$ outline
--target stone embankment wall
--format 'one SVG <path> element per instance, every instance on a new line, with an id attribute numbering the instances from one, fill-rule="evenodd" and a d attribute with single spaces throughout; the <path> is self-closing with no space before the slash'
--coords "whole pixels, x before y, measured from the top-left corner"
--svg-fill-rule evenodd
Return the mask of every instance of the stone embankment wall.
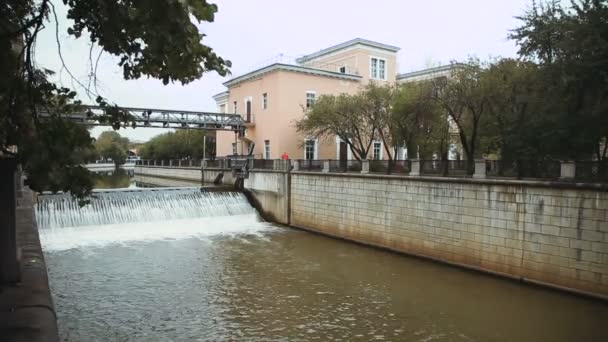
<path id="1" fill-rule="evenodd" d="M 359 242 L 516 278 L 608 298 L 608 187 L 574 184 L 512 181 L 328 174 L 296 172 L 291 174 L 291 225 Z"/>
<path id="2" fill-rule="evenodd" d="M 198 167 L 181 167 L 159 166 L 143 166 L 137 165 L 135 168 L 135 174 L 137 175 L 153 177 L 174 179 L 179 180 L 201 182 L 201 169 Z"/>
<path id="3" fill-rule="evenodd" d="M 207 183 L 213 183 L 218 175 L 222 174 L 221 180 L 220 184 L 227 185 L 234 185 L 235 180 L 230 169 L 218 168 L 210 168 L 202 170 L 200 167 L 174 166 L 164 166 L 138 165 L 135 168 L 135 175 L 140 176 L 162 178 L 166 178 L 166 179 L 198 182 L 198 184 Z"/>
<path id="4" fill-rule="evenodd" d="M 551 286 L 608 299 L 608 185 L 553 182 L 377 175 L 271 171 L 253 170 L 245 183 L 245 187 L 264 216 L 276 222 L 350 240 L 522 280 Z M 201 177 L 201 171 L 165 167 L 163 171 L 149 170 L 163 167 L 138 167 L 136 172 L 172 178 Z M 211 183 L 222 170 L 204 170 L 203 179 Z M 224 170 L 224 184 L 234 184 L 229 170 Z"/>
<path id="5" fill-rule="evenodd" d="M 34 204 L 33 193 L 27 188 L 19 188 L 17 195 L 16 226 L 17 247 L 20 251 L 20 281 L 15 284 L 0 284 L 0 341 L 29 341 L 34 342 L 41 341 L 59 341 L 56 316 L 48 281 L 47 271 L 34 215 L 33 204 Z"/>

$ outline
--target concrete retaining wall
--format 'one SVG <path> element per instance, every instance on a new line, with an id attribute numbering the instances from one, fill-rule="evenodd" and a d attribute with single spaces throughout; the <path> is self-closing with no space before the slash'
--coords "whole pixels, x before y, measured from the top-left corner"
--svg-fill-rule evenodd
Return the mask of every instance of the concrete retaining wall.
<path id="1" fill-rule="evenodd" d="M 201 169 L 197 167 L 189 168 L 191 167 L 183 167 L 179 168 L 175 167 L 151 166 L 143 166 L 137 165 L 135 168 L 135 175 L 158 177 L 159 178 L 167 178 L 179 180 L 191 181 L 195 181 L 201 184 Z"/>
<path id="2" fill-rule="evenodd" d="M 375 175 L 266 171 L 254 170 L 245 182 L 245 187 L 262 213 L 273 221 L 392 250 L 425 257 L 518 279 L 538 283 L 608 299 L 608 186 L 601 185 L 527 181 L 463 179 L 435 177 L 412 177 Z M 186 170 L 182 168 L 138 167 L 135 172 L 147 172 L 172 178 L 200 176 L 200 170 Z M 211 183 L 220 172 L 224 172 L 224 184 L 233 184 L 234 180 L 228 170 L 208 170 L 203 171 L 204 180 Z"/>
<path id="3" fill-rule="evenodd" d="M 33 210 L 33 194 L 27 187 L 18 192 L 16 220 L 17 245 L 20 251 L 20 270 L 21 278 L 19 283 L 11 285 L 0 285 L 0 340 L 5 341 L 51 342 L 59 341 L 56 316 L 48 282 L 48 277 Z"/>
<path id="4" fill-rule="evenodd" d="M 275 222 L 283 224 L 289 224 L 289 174 L 285 172 L 267 171 L 256 171 L 249 174 L 249 178 L 245 180 L 244 186 L 253 196 L 257 205 L 263 216 Z"/>
<path id="5" fill-rule="evenodd" d="M 219 174 L 223 174 L 221 184 L 228 185 L 234 185 L 236 179 L 232 175 L 232 171 L 229 169 L 203 169 L 203 178 L 205 183 L 213 183 Z"/>
<path id="6" fill-rule="evenodd" d="M 291 225 L 364 243 L 431 258 L 534 282 L 538 282 L 608 298 L 608 188 L 589 189 L 574 185 L 562 185 L 537 182 L 493 181 L 481 181 L 466 179 L 450 179 L 378 176 L 362 176 L 297 172 L 291 174 Z"/>
<path id="7" fill-rule="evenodd" d="M 202 170 L 198 167 L 181 167 L 159 166 L 147 166 L 137 165 L 135 168 L 135 174 L 141 176 L 148 176 L 178 180 L 191 181 L 195 181 L 201 184 L 201 180 L 205 183 L 213 183 L 217 176 L 222 172 L 223 176 L 221 184 L 228 185 L 234 185 L 235 180 L 230 169 L 208 169 Z"/>

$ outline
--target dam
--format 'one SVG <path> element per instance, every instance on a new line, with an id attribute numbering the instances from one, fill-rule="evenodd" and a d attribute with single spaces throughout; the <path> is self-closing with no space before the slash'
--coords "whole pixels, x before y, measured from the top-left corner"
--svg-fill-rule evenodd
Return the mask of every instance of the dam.
<path id="1" fill-rule="evenodd" d="M 529 285 L 417 258 L 413 258 L 264 221 L 242 193 L 209 191 L 199 187 L 175 187 L 171 188 L 134 188 L 96 191 L 90 203 L 80 209 L 75 201 L 63 195 L 42 195 L 35 209 L 62 341 L 181 341 L 270 340 L 311 341 L 602 341 L 608 339 L 608 332 L 605 328 L 608 306 L 605 302 Z"/>

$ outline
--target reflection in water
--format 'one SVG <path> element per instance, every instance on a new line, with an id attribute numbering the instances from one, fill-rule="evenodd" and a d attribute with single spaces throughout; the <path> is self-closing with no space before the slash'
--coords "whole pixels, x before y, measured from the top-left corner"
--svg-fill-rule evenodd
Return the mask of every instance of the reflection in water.
<path id="1" fill-rule="evenodd" d="M 95 182 L 94 188 L 99 189 L 127 188 L 132 185 L 132 178 L 126 170 L 119 168 L 110 173 L 106 174 L 100 173 L 93 173 Z"/>
<path id="2" fill-rule="evenodd" d="M 389 341 L 608 341 L 608 331 L 605 327 L 608 305 L 565 294 L 386 252 L 287 228 L 276 227 L 238 217 L 232 217 L 227 221 L 202 220 L 185 224 L 179 221 L 158 222 L 155 228 L 166 232 L 134 241 L 112 240 L 117 227 L 106 232 L 102 226 L 94 234 L 105 243 L 92 246 L 70 230 L 56 232 L 72 243 L 47 249 L 46 258 L 62 335 L 72 341 L 197 341 L 257 340 L 322 341 L 384 340 Z M 191 228 L 198 224 L 198 233 Z"/>

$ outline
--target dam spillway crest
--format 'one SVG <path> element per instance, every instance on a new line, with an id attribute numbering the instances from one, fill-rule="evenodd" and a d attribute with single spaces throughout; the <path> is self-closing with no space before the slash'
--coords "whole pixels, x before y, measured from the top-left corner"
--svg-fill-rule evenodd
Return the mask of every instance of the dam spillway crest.
<path id="1" fill-rule="evenodd" d="M 255 210 L 248 202 L 243 193 L 233 192 L 212 192 L 202 191 L 198 188 L 171 188 L 169 189 L 154 189 L 97 191 L 93 193 L 90 203 L 80 207 L 77 200 L 66 194 L 40 195 L 35 209 L 38 226 L 41 230 L 71 227 L 164 221 L 184 219 L 255 214 Z"/>

